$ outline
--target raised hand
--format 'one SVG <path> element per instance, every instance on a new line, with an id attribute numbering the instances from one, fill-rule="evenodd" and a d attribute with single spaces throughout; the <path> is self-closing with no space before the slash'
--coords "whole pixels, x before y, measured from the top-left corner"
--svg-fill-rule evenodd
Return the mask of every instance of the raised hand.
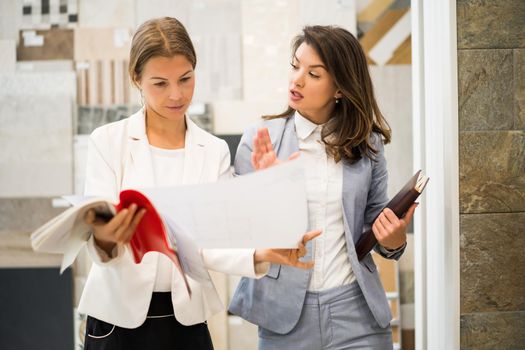
<path id="1" fill-rule="evenodd" d="M 305 234 L 296 249 L 268 249 L 256 250 L 254 257 L 255 262 L 268 262 L 278 264 L 287 265 L 304 269 L 311 269 L 314 265 L 314 261 L 303 262 L 298 260 L 306 255 L 307 251 L 305 246 L 307 242 L 315 238 L 321 234 L 320 229 L 315 231 L 311 231 Z"/>
<path id="2" fill-rule="evenodd" d="M 267 128 L 260 128 L 254 138 L 253 143 L 253 150 L 251 156 L 251 163 L 254 169 L 257 170 L 265 169 L 281 162 L 277 157 L 270 139 L 269 132 Z M 289 158 L 289 160 L 295 159 L 299 156 L 299 152 L 294 152 Z"/>
<path id="3" fill-rule="evenodd" d="M 116 244 L 128 244 L 136 228 L 146 211 L 144 208 L 138 209 L 136 204 L 132 204 L 130 207 L 122 210 L 114 216 L 111 220 L 107 222 L 96 218 L 95 211 L 92 209 L 87 212 L 85 216 L 85 222 L 92 227 L 95 241 L 95 243 L 109 255 L 111 255 L 111 252 Z"/>

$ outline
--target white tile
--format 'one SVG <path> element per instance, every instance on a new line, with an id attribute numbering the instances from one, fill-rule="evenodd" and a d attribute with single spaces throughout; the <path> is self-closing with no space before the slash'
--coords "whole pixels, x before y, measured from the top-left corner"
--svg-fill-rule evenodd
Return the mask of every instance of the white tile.
<path id="1" fill-rule="evenodd" d="M 13 73 L 16 69 L 16 41 L 13 39 L 0 39 L 0 73 Z"/>
<path id="2" fill-rule="evenodd" d="M 135 0 L 136 4 L 135 24 L 135 28 L 147 20 L 154 18 L 167 16 L 176 18 L 186 26 L 187 26 L 190 16 L 190 7 L 197 5 L 200 1 L 192 5 L 193 1 L 187 0 L 176 1 L 156 0 Z"/>
<path id="3" fill-rule="evenodd" d="M 284 2 L 276 0 L 247 0 L 242 2 L 243 62 L 243 99 L 247 101 L 275 99 L 280 100 L 286 98 L 291 55 L 290 48 L 291 39 L 301 30 L 298 20 L 298 0 L 293 0 Z M 274 112 L 281 112 L 280 109 Z"/>
<path id="4" fill-rule="evenodd" d="M 305 25 L 337 25 L 346 29 L 355 35 L 357 34 L 357 12 L 355 0 L 325 0 L 320 4 L 319 0 L 301 0 L 300 3 L 299 20 L 301 27 Z"/>
<path id="5" fill-rule="evenodd" d="M 79 6 L 79 23 L 80 27 L 116 27 L 133 28 L 135 23 L 135 0 L 78 0 Z"/>

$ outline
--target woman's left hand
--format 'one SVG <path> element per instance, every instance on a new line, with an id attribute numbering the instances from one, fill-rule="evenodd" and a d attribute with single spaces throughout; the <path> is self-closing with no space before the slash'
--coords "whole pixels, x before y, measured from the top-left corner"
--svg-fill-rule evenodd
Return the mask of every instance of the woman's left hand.
<path id="1" fill-rule="evenodd" d="M 418 204 L 414 203 L 409 209 L 403 218 L 398 218 L 392 210 L 388 208 L 384 209 L 374 223 L 372 229 L 377 240 L 380 245 L 387 249 L 392 250 L 400 248 L 406 241 L 406 229 L 412 219 L 415 209 Z"/>
<path id="2" fill-rule="evenodd" d="M 311 231 L 303 235 L 302 241 L 301 241 L 296 249 L 259 249 L 255 251 L 254 258 L 255 263 L 262 262 L 268 262 L 278 264 L 287 265 L 304 269 L 309 269 L 313 267 L 314 263 L 312 260 L 304 262 L 298 260 L 307 254 L 307 250 L 305 246 L 307 242 L 315 238 L 321 234 L 320 230 L 315 231 Z"/>

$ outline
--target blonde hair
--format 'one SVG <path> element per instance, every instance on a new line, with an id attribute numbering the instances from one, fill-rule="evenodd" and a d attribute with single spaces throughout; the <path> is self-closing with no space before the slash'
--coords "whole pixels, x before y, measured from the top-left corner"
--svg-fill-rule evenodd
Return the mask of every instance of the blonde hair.
<path id="1" fill-rule="evenodd" d="M 154 57 L 165 57 L 170 58 L 176 55 L 184 55 L 192 65 L 194 69 L 196 65 L 196 54 L 191 40 L 185 28 L 179 20 L 169 17 L 163 17 L 149 20 L 140 25 L 133 37 L 131 45 L 129 66 L 128 69 L 130 78 L 134 85 L 138 87 L 138 83 L 141 79 L 144 67 L 148 60 Z"/>

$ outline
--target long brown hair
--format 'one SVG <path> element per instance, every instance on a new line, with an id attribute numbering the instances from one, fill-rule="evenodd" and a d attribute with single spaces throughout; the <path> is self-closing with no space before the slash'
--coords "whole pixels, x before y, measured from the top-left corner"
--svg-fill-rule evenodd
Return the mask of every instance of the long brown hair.
<path id="1" fill-rule="evenodd" d="M 138 87 L 137 84 L 140 80 L 145 65 L 148 60 L 154 57 L 165 57 L 170 58 L 179 54 L 185 56 L 195 69 L 197 60 L 193 44 L 184 26 L 177 19 L 169 17 L 163 17 L 149 20 L 140 25 L 133 37 L 131 45 L 130 56 L 130 60 L 128 69 L 131 81 Z"/>
<path id="2" fill-rule="evenodd" d="M 336 26 L 316 26 L 305 26 L 302 33 L 296 36 L 292 43 L 292 58 L 301 43 L 306 43 L 314 49 L 321 59 L 342 95 L 335 107 L 333 114 L 329 121 L 323 128 L 321 135 L 322 140 L 325 144 L 328 152 L 338 161 L 342 159 L 353 163 L 359 160 L 364 155 L 374 160 L 377 151 L 372 145 L 370 137 L 373 132 L 381 135 L 385 144 L 391 141 L 391 131 L 389 125 L 380 111 L 376 101 L 365 55 L 359 42 L 351 33 L 344 29 Z M 289 106 L 282 114 L 263 116 L 264 120 L 290 116 L 295 110 Z"/>

